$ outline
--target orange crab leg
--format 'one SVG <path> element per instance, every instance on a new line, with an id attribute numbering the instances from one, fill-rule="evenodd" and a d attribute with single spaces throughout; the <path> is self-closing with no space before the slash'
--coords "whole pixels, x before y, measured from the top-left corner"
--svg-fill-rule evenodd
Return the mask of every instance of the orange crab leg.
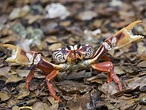
<path id="1" fill-rule="evenodd" d="M 56 70 L 53 70 L 51 73 L 46 76 L 46 82 L 51 95 L 52 97 L 53 95 L 54 99 L 59 100 L 61 103 L 62 101 L 57 95 L 56 97 L 56 93 L 53 86 L 50 82 L 50 80 L 54 78 L 58 73 L 60 71 Z"/>
<path id="2" fill-rule="evenodd" d="M 102 59 L 106 61 L 110 61 L 110 59 L 107 55 L 103 55 L 105 56 L 102 56 Z"/>
<path id="3" fill-rule="evenodd" d="M 29 88 L 29 83 L 33 77 L 34 76 L 34 72 L 36 68 L 35 64 L 34 67 L 33 65 L 26 79 L 26 84 L 25 84 L 27 91 Z"/>
<path id="4" fill-rule="evenodd" d="M 46 76 L 46 82 L 51 95 L 52 97 L 53 95 L 54 99 L 59 100 L 61 103 L 61 99 L 56 96 L 56 93 L 53 86 L 50 82 L 50 80 L 54 78 L 58 73 L 59 69 L 58 71 L 56 66 L 56 69 L 53 64 L 47 61 L 42 58 L 41 57 L 39 61 L 36 66 L 36 67 L 42 71 Z M 33 72 L 33 69 L 32 70 Z"/>
<path id="5" fill-rule="evenodd" d="M 108 61 L 105 61 L 107 62 L 103 62 L 98 64 L 93 64 L 91 65 L 93 69 L 94 69 L 98 71 L 108 72 L 107 82 L 109 82 L 113 80 L 114 80 L 114 82 L 118 84 L 119 90 L 122 91 L 122 85 L 119 78 L 114 72 L 114 67 L 112 62 Z"/>
<path id="6" fill-rule="evenodd" d="M 47 61 L 42 58 L 41 58 L 39 62 L 37 63 L 36 67 L 42 71 L 46 76 L 54 70 L 55 68 L 52 63 L 51 63 Z"/>

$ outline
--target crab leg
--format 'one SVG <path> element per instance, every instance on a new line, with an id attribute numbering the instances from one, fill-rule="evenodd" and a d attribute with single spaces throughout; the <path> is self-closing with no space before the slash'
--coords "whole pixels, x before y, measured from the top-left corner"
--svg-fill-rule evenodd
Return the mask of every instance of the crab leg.
<path id="1" fill-rule="evenodd" d="M 113 44 L 112 45 L 113 49 L 118 49 L 123 47 L 133 42 L 140 40 L 144 38 L 144 36 L 140 35 L 133 35 L 131 31 L 132 31 L 132 29 L 138 24 L 142 22 L 139 20 L 137 21 L 136 21 L 128 25 L 127 27 L 123 28 L 119 31 L 113 36 L 105 40 L 105 42 Z"/>
<path id="2" fill-rule="evenodd" d="M 53 64 L 43 59 L 40 54 L 38 54 L 35 59 L 34 62 L 36 65 L 37 66 L 32 67 L 32 72 L 30 72 L 30 76 L 32 76 L 34 75 L 32 74 L 35 68 L 35 67 L 41 70 L 46 76 L 46 82 L 49 90 L 52 97 L 54 97 L 54 99 L 59 100 L 61 103 L 61 99 L 56 96 L 56 93 L 53 86 L 50 82 L 50 80 L 54 78 L 58 73 L 59 70 L 57 70 L 61 68 L 61 67 L 57 65 L 53 65 Z M 28 77 L 30 78 L 32 77 Z"/>
<path id="3" fill-rule="evenodd" d="M 50 82 L 50 80 L 54 78 L 58 73 L 60 71 L 56 70 L 53 70 L 51 73 L 46 76 L 46 82 L 51 95 L 52 97 L 53 95 L 54 99 L 59 100 L 61 103 L 61 99 L 57 96 L 56 97 L 56 93 L 53 86 Z"/>
<path id="4" fill-rule="evenodd" d="M 109 59 L 105 58 L 106 53 L 112 51 L 116 50 L 117 49 L 121 48 L 135 41 L 136 41 L 140 40 L 144 38 L 144 36 L 140 35 L 133 35 L 131 31 L 132 28 L 138 24 L 142 22 L 139 20 L 137 21 L 136 21 L 128 25 L 127 27 L 123 28 L 119 31 L 113 36 L 110 37 L 105 40 L 95 53 L 92 59 L 90 59 L 84 63 L 89 62 L 87 63 L 91 64 L 95 63 L 96 59 L 97 61 L 98 59 L 103 57 L 103 59 L 107 59 L 107 60 Z"/>
<path id="5" fill-rule="evenodd" d="M 33 61 L 36 62 L 36 67 L 42 71 L 46 76 L 50 73 L 56 68 L 53 66 L 56 66 L 51 63 L 45 60 L 39 55 L 35 58 L 37 59 Z M 39 57 L 41 58 L 36 58 Z M 36 61 L 37 60 L 39 61 Z"/>
<path id="6" fill-rule="evenodd" d="M 63 65 L 56 65 L 49 62 L 42 58 L 41 54 L 39 54 L 33 51 L 29 51 L 27 52 L 20 48 L 10 44 L 4 44 L 3 47 L 8 48 L 12 50 L 12 56 L 6 59 L 7 62 L 20 64 L 21 65 L 25 65 L 27 66 L 32 65 L 32 67 L 29 74 L 28 75 L 26 79 L 26 89 L 29 89 L 29 83 L 33 77 L 34 76 L 34 72 L 37 67 L 39 69 L 45 74 L 46 78 L 46 82 L 51 95 L 56 99 L 60 101 L 61 101 L 56 95 L 55 91 L 52 85 L 49 81 L 57 75 L 58 71 L 64 67 Z"/>
<path id="7" fill-rule="evenodd" d="M 25 85 L 27 90 L 29 89 L 29 83 L 32 79 L 34 75 L 34 72 L 36 68 L 35 64 L 34 67 L 33 65 L 28 75 L 27 74 L 26 83 Z"/>
<path id="8" fill-rule="evenodd" d="M 102 56 L 102 59 L 106 61 L 110 61 L 110 59 L 107 55 L 103 55 L 105 56 Z"/>
<path id="9" fill-rule="evenodd" d="M 4 44 L 3 47 L 7 48 L 11 50 L 12 50 L 12 56 L 6 59 L 7 62 L 20 64 L 21 65 L 28 65 L 32 63 L 31 61 L 33 56 L 33 53 L 29 53 L 28 51 L 28 53 L 24 51 L 24 50 L 19 47 L 13 46 L 15 45 L 8 44 Z M 32 57 L 28 57 L 27 54 L 31 54 L 30 55 L 28 55 Z"/>
<path id="10" fill-rule="evenodd" d="M 138 21 L 133 22 L 126 27 L 127 31 L 130 31 L 134 28 L 132 27 L 136 27 L 134 26 L 140 23 L 142 23 L 141 20 L 136 20 Z"/>
<path id="11" fill-rule="evenodd" d="M 91 65 L 93 69 L 97 70 L 98 71 L 108 72 L 107 82 L 112 82 L 110 81 L 114 80 L 114 82 L 118 84 L 119 90 L 122 91 L 122 85 L 119 78 L 114 72 L 114 67 L 112 62 L 108 61 L 105 61 L 107 62 L 103 62 L 98 64 L 93 64 Z"/>

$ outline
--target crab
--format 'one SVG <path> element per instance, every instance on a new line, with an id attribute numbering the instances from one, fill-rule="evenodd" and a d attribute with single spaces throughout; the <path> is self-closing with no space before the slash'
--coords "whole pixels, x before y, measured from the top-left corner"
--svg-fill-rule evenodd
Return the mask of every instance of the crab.
<path id="1" fill-rule="evenodd" d="M 112 80 L 116 83 L 117 83 L 119 90 L 122 91 L 122 86 L 121 82 L 119 78 L 114 72 L 114 66 L 112 62 L 109 59 L 106 54 L 111 50 L 115 50 L 123 47 L 135 41 L 137 41 L 145 37 L 141 35 L 133 35 L 131 31 L 133 27 L 142 22 L 139 20 L 130 24 L 126 27 L 123 28 L 114 35 L 106 39 L 96 51 L 91 45 L 85 44 L 71 46 L 67 46 L 54 51 L 52 55 L 53 61 L 54 59 L 55 64 L 48 61 L 43 58 L 42 55 L 34 51 L 25 51 L 21 48 L 10 44 L 3 44 L 3 47 L 7 48 L 12 50 L 12 54 L 11 57 L 7 58 L 6 61 L 10 63 L 16 63 L 20 65 L 24 65 L 32 67 L 31 68 L 30 72 L 26 78 L 26 89 L 29 89 L 29 83 L 33 77 L 34 76 L 34 72 L 36 68 L 40 69 L 45 75 L 47 77 L 45 77 L 48 89 L 49 89 L 50 93 L 54 99 L 61 101 L 61 99 L 57 96 L 53 86 L 50 81 L 52 79 L 61 71 L 80 69 L 92 68 L 98 71 L 105 72 L 107 73 L 107 82 L 111 82 Z M 105 60 L 104 62 L 97 63 L 95 62 L 101 58 Z"/>

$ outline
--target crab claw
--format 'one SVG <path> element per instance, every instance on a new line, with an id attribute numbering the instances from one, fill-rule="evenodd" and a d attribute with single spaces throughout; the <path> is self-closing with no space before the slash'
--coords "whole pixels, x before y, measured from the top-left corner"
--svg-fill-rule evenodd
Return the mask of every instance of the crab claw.
<path id="1" fill-rule="evenodd" d="M 118 49 L 123 47 L 135 41 L 137 41 L 144 38 L 144 36 L 140 35 L 133 35 L 131 31 L 137 24 L 141 23 L 141 21 L 139 20 L 137 21 L 136 21 L 130 24 L 126 27 L 121 29 L 121 30 L 116 33 L 112 39 L 112 44 L 114 44 L 114 49 Z"/>
<path id="2" fill-rule="evenodd" d="M 27 52 L 22 49 L 19 47 L 13 46 L 15 45 L 8 44 L 4 44 L 3 47 L 7 48 L 11 50 L 12 50 L 12 54 L 11 57 L 7 58 L 6 61 L 12 63 L 16 63 L 22 65 L 28 65 L 32 63 L 34 55 L 35 54 L 31 52 Z"/>

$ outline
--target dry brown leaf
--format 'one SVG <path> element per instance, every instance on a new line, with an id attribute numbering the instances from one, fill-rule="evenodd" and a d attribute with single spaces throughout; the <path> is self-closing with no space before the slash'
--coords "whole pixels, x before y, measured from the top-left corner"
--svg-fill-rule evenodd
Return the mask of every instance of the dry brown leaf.
<path id="1" fill-rule="evenodd" d="M 141 67 L 146 67 L 146 61 L 142 61 L 136 66 Z"/>
<path id="2" fill-rule="evenodd" d="M 119 88 L 118 87 L 115 83 L 116 82 L 111 81 L 113 82 L 107 83 L 105 82 L 101 87 L 101 91 L 105 93 L 107 95 L 112 95 L 118 92 L 119 92 Z"/>
<path id="3" fill-rule="evenodd" d="M 71 93 L 84 93 L 89 91 L 89 89 L 90 91 L 92 87 L 91 87 L 87 85 L 85 85 L 81 83 L 75 81 L 67 80 L 63 80 L 65 81 L 58 82 L 57 85 L 59 88 L 60 89 L 66 92 Z"/>
<path id="4" fill-rule="evenodd" d="M 6 76 L 10 70 L 12 68 L 10 67 L 3 67 L 1 68 L 0 69 L 0 76 L 5 76 L 6 78 Z"/>
<path id="5" fill-rule="evenodd" d="M 54 43 L 56 44 L 52 44 L 50 47 L 49 45 L 49 50 L 55 51 L 56 50 L 62 47 L 62 44 L 60 43 Z"/>
<path id="6" fill-rule="evenodd" d="M 25 89 L 21 89 L 19 92 L 18 96 L 17 94 L 17 99 L 22 99 L 30 94 L 30 91 Z"/>
<path id="7" fill-rule="evenodd" d="M 11 109 L 14 110 L 32 110 L 32 107 L 28 106 L 24 106 L 20 107 L 19 106 L 15 106 Z"/>
<path id="8" fill-rule="evenodd" d="M 49 43 L 53 43 L 58 42 L 58 40 L 56 36 L 50 36 L 46 38 L 45 41 Z"/>
<path id="9" fill-rule="evenodd" d="M 16 83 L 22 80 L 22 78 L 21 78 L 16 75 L 9 75 L 7 81 L 6 79 L 6 83 Z"/>
<path id="10" fill-rule="evenodd" d="M 29 74 L 30 70 L 21 70 L 17 69 L 16 71 L 17 75 L 21 77 L 21 78 L 25 77 Z"/>
<path id="11" fill-rule="evenodd" d="M 126 80 L 125 83 L 127 86 L 127 88 L 133 89 L 132 90 L 137 88 L 138 87 L 143 88 L 141 87 L 146 86 L 146 77 L 144 76 L 140 77 L 135 77 L 131 79 Z"/>
<path id="12" fill-rule="evenodd" d="M 52 110 L 48 107 L 50 106 L 46 103 L 41 102 L 37 102 L 33 104 L 32 109 L 33 110 L 38 110 L 39 107 L 39 110 Z"/>
<path id="13" fill-rule="evenodd" d="M 115 73 L 120 75 L 125 73 L 121 67 L 119 66 L 114 66 L 114 71 Z"/>
<path id="14" fill-rule="evenodd" d="M 19 106 L 16 106 L 12 107 L 12 110 L 20 110 L 20 107 Z"/>
<path id="15" fill-rule="evenodd" d="M 2 91 L 4 92 L 0 91 L 0 102 L 3 101 L 5 101 L 9 99 L 10 97 L 10 95 L 6 92 Z"/>
<path id="16" fill-rule="evenodd" d="M 86 10 L 88 11 L 80 12 L 76 17 L 77 19 L 82 20 L 90 20 L 97 16 L 97 12 L 96 14 L 94 11 Z"/>
<path id="17" fill-rule="evenodd" d="M 48 97 L 49 102 L 53 105 L 50 106 L 50 110 L 58 110 L 58 104 L 59 102 L 52 97 Z"/>

